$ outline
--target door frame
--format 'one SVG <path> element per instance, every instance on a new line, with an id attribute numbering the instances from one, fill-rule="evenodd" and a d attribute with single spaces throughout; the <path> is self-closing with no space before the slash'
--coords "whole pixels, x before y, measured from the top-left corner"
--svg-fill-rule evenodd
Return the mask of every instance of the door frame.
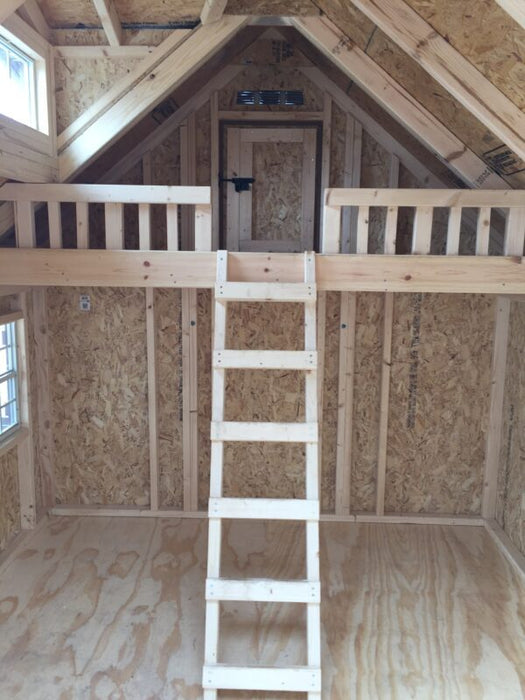
<path id="1" fill-rule="evenodd" d="M 282 128 L 297 129 L 312 128 L 316 130 L 315 163 L 315 194 L 313 234 L 314 250 L 318 251 L 319 245 L 321 206 L 322 147 L 323 143 L 323 122 L 318 119 L 313 120 L 287 119 L 284 112 L 282 120 L 264 120 L 264 114 L 254 115 L 253 120 L 244 118 L 241 120 L 219 119 L 218 159 L 219 167 L 219 177 L 225 173 L 227 168 L 226 139 L 226 130 L 231 127 L 248 129 L 253 128 L 278 129 Z M 219 222 L 219 248 L 225 248 L 227 243 L 226 220 L 227 211 L 226 200 L 226 186 L 232 186 L 231 183 L 220 182 L 218 188 Z"/>

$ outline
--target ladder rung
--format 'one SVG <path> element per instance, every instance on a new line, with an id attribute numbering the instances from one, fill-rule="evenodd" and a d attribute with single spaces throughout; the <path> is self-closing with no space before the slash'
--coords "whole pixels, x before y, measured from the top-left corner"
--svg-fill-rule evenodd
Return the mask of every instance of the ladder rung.
<path id="1" fill-rule="evenodd" d="M 258 283 L 236 282 L 223 282 L 216 284 L 215 296 L 217 301 L 265 301 L 288 302 L 310 302 L 316 299 L 316 285 L 313 283 Z"/>
<path id="2" fill-rule="evenodd" d="M 213 353 L 213 366 L 220 369 L 229 368 L 254 369 L 281 369 L 304 370 L 313 370 L 317 368 L 317 351 L 280 351 L 268 350 L 264 351 L 254 350 L 220 350 Z"/>
<path id="3" fill-rule="evenodd" d="M 250 499 L 234 498 L 209 498 L 209 518 L 249 519 L 278 520 L 319 520 L 319 500 L 285 499 L 272 499 L 254 498 Z"/>
<path id="4" fill-rule="evenodd" d="M 284 423 L 262 422 L 238 422 L 218 421 L 211 423 L 210 437 L 212 441 L 270 442 L 287 442 L 314 443 L 318 442 L 318 423 Z"/>
<path id="5" fill-rule="evenodd" d="M 262 667 L 237 667 L 224 664 L 203 666 L 203 688 L 209 688 L 231 690 L 288 691 L 305 692 L 321 692 L 321 673 L 320 668 L 312 667 L 292 667 L 284 668 Z"/>
<path id="6" fill-rule="evenodd" d="M 320 583 L 316 581 L 287 581 L 263 579 L 239 580 L 209 578 L 206 582 L 206 599 L 212 601 L 240 601 L 263 602 L 299 603 L 320 603 Z"/>

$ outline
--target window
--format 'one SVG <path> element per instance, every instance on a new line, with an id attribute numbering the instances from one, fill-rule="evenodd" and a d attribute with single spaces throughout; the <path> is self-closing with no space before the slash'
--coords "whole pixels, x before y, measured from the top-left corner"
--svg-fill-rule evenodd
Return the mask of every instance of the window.
<path id="1" fill-rule="evenodd" d="M 29 126 L 36 126 L 35 81 L 35 67 L 34 60 L 5 39 L 0 36 L 0 78 L 1 110 L 5 115 Z"/>
<path id="2" fill-rule="evenodd" d="M 15 322 L 11 322 L 0 325 L 0 437 L 4 435 L 19 424 L 18 397 L 17 356 L 16 339 L 16 326 Z"/>

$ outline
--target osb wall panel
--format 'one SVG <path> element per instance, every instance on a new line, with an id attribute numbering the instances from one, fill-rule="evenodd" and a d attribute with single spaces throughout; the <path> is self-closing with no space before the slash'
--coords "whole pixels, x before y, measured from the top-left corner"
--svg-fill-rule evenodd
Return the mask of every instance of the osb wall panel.
<path id="1" fill-rule="evenodd" d="M 73 288 L 49 288 L 48 293 L 48 309 L 50 344 L 50 369 L 57 499 L 58 503 L 113 504 L 128 504 L 145 505 L 149 502 L 149 474 L 148 451 L 145 302 L 143 289 Z M 91 295 L 91 312 L 79 311 L 79 296 L 82 292 Z"/>
<path id="2" fill-rule="evenodd" d="M 493 331 L 493 299 L 485 296 L 416 294 L 412 295 L 396 295 L 393 330 L 393 349 L 390 392 L 385 509 L 393 512 L 479 513 L 480 505 L 490 383 L 490 372 Z"/>
<path id="3" fill-rule="evenodd" d="M 157 330 L 158 413 L 159 445 L 159 493 L 161 506 L 182 509 L 183 505 L 182 422 L 182 351 L 181 318 L 181 291 L 173 289 L 156 289 L 154 295 Z"/>
<path id="4" fill-rule="evenodd" d="M 85 111 L 89 107 L 105 94 L 116 82 L 131 72 L 141 59 L 128 58 L 124 59 L 106 59 L 88 60 L 64 58 L 55 58 L 55 87 L 57 118 L 57 132 L 60 133 Z"/>
<path id="5" fill-rule="evenodd" d="M 20 531 L 20 506 L 19 495 L 17 449 L 15 448 L 0 457 L 0 552 L 4 550 L 10 540 L 16 533 Z"/>
<path id="6" fill-rule="evenodd" d="M 356 332 L 355 337 L 355 369 L 353 419 L 351 485 L 351 511 L 375 511 L 375 483 L 378 449 L 381 370 L 382 364 L 384 294 L 359 294 L 357 298 Z"/>
<path id="7" fill-rule="evenodd" d="M 282 0 L 263 0 L 257 2 L 256 11 L 258 15 L 299 15 L 316 15 L 320 12 L 312 0 L 286 0 L 285 7 Z M 254 14 L 254 6 L 252 0 L 229 0 L 226 9 L 226 14 Z"/>
<path id="8" fill-rule="evenodd" d="M 391 155 L 363 129 L 362 136 L 361 177 L 360 186 L 364 188 L 375 187 L 387 188 L 389 184 L 390 166 Z M 369 235 L 368 252 L 373 253 L 383 252 L 384 247 L 384 230 L 386 218 L 386 210 L 382 208 L 371 207 L 369 218 Z"/>
<path id="9" fill-rule="evenodd" d="M 523 28 L 493 0 L 463 0 L 459 4 L 448 0 L 407 0 L 408 4 L 453 46 L 461 52 L 467 59 L 505 94 L 522 109 L 525 107 L 525 95 L 523 89 L 525 78 L 525 45 Z"/>
<path id="10" fill-rule="evenodd" d="M 334 102 L 332 102 L 332 115 L 330 140 L 330 170 L 329 187 L 344 187 L 345 169 L 346 130 L 347 114 Z"/>
<path id="11" fill-rule="evenodd" d="M 39 424 L 39 391 L 37 379 L 37 348 L 35 344 L 35 330 L 32 297 L 32 293 L 28 293 L 27 298 L 27 307 L 26 322 L 28 341 L 28 368 L 29 386 L 30 392 L 29 397 L 32 427 L 33 449 L 36 513 L 40 514 L 42 507 L 42 470 L 43 466 L 41 458 Z"/>
<path id="12" fill-rule="evenodd" d="M 504 421 L 502 431 L 502 441 L 498 479 L 497 520 L 520 551 L 525 554 L 525 377 L 525 363 L 522 350 L 525 346 L 525 302 L 511 304 L 511 311 L 504 400 Z"/>

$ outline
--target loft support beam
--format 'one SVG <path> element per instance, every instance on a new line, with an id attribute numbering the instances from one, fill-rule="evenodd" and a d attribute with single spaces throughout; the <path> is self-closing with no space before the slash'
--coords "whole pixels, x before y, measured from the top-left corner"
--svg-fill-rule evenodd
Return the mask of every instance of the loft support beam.
<path id="1" fill-rule="evenodd" d="M 215 284 L 216 256 L 213 252 L 93 250 L 4 249 L 0 258 L 0 278 L 3 285 L 42 286 L 74 286 L 198 288 L 213 288 Z M 317 255 L 317 286 L 320 291 L 349 291 L 406 292 L 525 294 L 525 269 L 524 258 L 516 256 L 349 255 Z M 301 282 L 303 254 L 297 253 L 229 253 L 229 273 L 232 279 L 244 282 L 266 281 Z"/>
<path id="2" fill-rule="evenodd" d="M 200 16 L 201 22 L 204 25 L 213 23 L 219 21 L 222 17 L 228 0 L 205 0 L 205 2 Z"/>
<path id="3" fill-rule="evenodd" d="M 485 163 L 451 132 L 372 59 L 357 46 L 335 25 L 325 17 L 296 17 L 292 20 L 295 27 L 322 52 L 425 146 L 430 149 L 463 180 L 475 188 L 484 187 L 498 189 L 504 189 L 506 185 Z"/>
<path id="4" fill-rule="evenodd" d="M 119 46 L 122 42 L 122 27 L 113 0 L 93 0 L 97 13 L 99 16 L 105 33 L 108 39 L 110 46 Z"/>
<path id="5" fill-rule="evenodd" d="M 404 51 L 421 66 L 467 109 L 521 158 L 525 160 L 525 114 L 508 98 L 487 79 L 458 51 L 402 0 L 352 0 L 353 4 L 394 41 Z"/>

